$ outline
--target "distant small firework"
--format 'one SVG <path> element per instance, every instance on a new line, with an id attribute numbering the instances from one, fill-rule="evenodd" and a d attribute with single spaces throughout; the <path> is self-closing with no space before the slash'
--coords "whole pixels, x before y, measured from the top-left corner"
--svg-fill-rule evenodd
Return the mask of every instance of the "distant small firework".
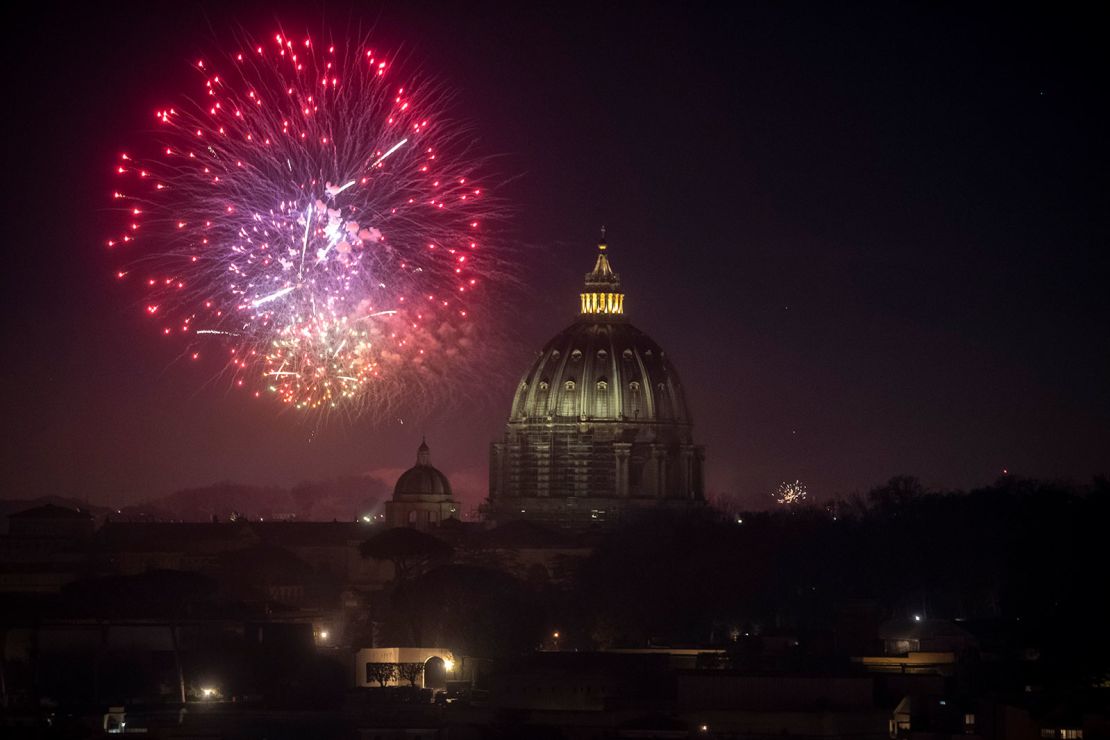
<path id="1" fill-rule="evenodd" d="M 193 359 L 216 351 L 234 387 L 273 397 L 296 409 L 386 415 L 413 401 L 431 402 L 453 392 L 452 383 L 464 382 L 484 354 L 474 347 L 492 302 L 487 287 L 500 273 L 481 238 L 482 226 L 499 214 L 479 182 L 481 162 L 471 156 L 468 132 L 447 118 L 448 92 L 420 78 L 395 81 L 390 59 L 363 43 L 345 44 L 277 33 L 263 43 L 243 38 L 230 54 L 194 60 L 203 95 L 155 110 L 157 148 L 122 153 L 113 171 L 120 182 L 112 196 L 127 220 L 107 245 L 128 262 L 116 278 L 142 281 L 144 311 L 166 337 L 183 338 Z"/>
<path id="2" fill-rule="evenodd" d="M 796 480 L 793 482 L 784 482 L 779 485 L 774 495 L 776 502 L 781 505 L 790 506 L 802 503 L 807 498 L 807 491 L 804 485 L 800 481 Z"/>

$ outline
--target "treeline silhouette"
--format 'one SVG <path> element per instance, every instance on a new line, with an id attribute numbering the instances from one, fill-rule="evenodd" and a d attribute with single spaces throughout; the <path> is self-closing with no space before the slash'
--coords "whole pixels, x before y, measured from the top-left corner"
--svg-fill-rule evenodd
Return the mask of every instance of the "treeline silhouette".
<path id="1" fill-rule="evenodd" d="M 571 633 L 596 646 L 722 642 L 743 634 L 789 633 L 819 637 L 864 612 L 881 618 L 914 617 L 1021 623 L 1020 638 L 1039 650 L 1045 665 L 1052 665 L 1085 681 L 1110 669 L 1110 637 L 1105 627 L 1109 606 L 1105 533 L 1110 520 L 1110 482 L 1101 477 L 1086 485 L 1005 477 L 990 486 L 970 491 L 928 491 L 915 478 L 901 476 L 860 496 L 814 505 L 725 516 L 717 512 L 683 516 L 648 514 L 629 520 L 603 540 L 579 570 L 562 619 L 577 626 Z"/>
<path id="2" fill-rule="evenodd" d="M 398 582 L 386 624 L 391 637 L 437 641 L 506 656 L 549 643 L 557 630 L 561 649 L 715 645 L 742 652 L 772 638 L 797 646 L 798 665 L 879 652 L 878 627 L 885 620 L 957 620 L 983 640 L 983 651 L 1037 653 L 1039 667 L 1051 681 L 1087 685 L 1110 677 L 1110 637 L 1104 627 L 1110 610 L 1103 533 L 1110 519 L 1110 485 L 1104 477 L 1085 485 L 1004 477 L 991 486 L 969 491 L 929 491 L 912 477 L 900 476 L 863 495 L 771 511 L 727 514 L 712 508 L 697 513 L 647 512 L 626 518 L 608 533 L 587 538 L 592 550 L 586 558 L 555 565 L 549 578 L 511 578 L 492 561 L 483 568 L 459 564 L 474 553 L 419 551 L 430 556 Z M 390 530 L 395 535 L 410 532 L 409 550 L 428 537 L 409 530 Z"/>

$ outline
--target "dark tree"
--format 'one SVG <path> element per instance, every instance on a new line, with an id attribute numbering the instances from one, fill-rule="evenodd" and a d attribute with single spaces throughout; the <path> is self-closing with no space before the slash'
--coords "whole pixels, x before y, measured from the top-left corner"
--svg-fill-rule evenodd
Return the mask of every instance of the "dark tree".
<path id="1" fill-rule="evenodd" d="M 439 539 L 411 528 L 404 527 L 387 530 L 370 538 L 360 546 L 360 553 L 365 558 L 391 561 L 395 569 L 395 581 L 398 585 L 425 571 L 434 564 L 449 559 L 453 551 L 451 546 Z"/>
<path id="2" fill-rule="evenodd" d="M 568 645 L 577 641 L 581 647 L 594 647 L 706 641 L 711 635 L 712 624 L 724 615 L 731 615 L 737 602 L 744 608 L 755 608 L 761 595 L 763 574 L 748 567 L 751 553 L 741 542 L 744 535 L 754 532 L 708 514 L 683 515 L 646 513 L 629 519 L 604 539 L 579 569 L 572 605 L 572 626 L 567 628 Z M 742 591 L 747 598 L 736 599 Z"/>
<path id="3" fill-rule="evenodd" d="M 381 687 L 383 687 L 398 676 L 397 664 L 389 663 L 371 663 L 366 666 L 367 681 L 377 681 Z"/>
<path id="4" fill-rule="evenodd" d="M 915 476 L 901 475 L 890 478 L 885 484 L 872 489 L 868 493 L 868 499 L 874 507 L 887 511 L 893 511 L 923 497 L 926 493 L 926 489 Z"/>
<path id="5" fill-rule="evenodd" d="M 495 657 L 515 654 L 533 648 L 542 638 L 543 613 L 533 592 L 524 583 L 504 572 L 470 565 L 448 565 L 433 570 L 407 584 L 397 594 L 389 628 L 397 639 L 409 639 L 423 645 L 439 645 L 462 653 L 484 657 Z"/>
<path id="6" fill-rule="evenodd" d="M 198 573 L 167 570 L 158 570 L 130 576 L 113 576 L 76 581 L 62 590 L 63 599 L 77 612 L 85 611 L 96 617 L 126 616 L 132 618 L 139 616 L 168 620 L 172 641 L 180 700 L 186 702 L 186 686 L 180 655 L 179 624 L 197 605 L 206 600 L 217 590 L 215 581 Z"/>
<path id="7" fill-rule="evenodd" d="M 402 663 L 396 665 L 397 673 L 401 679 L 409 681 L 410 685 L 414 687 L 423 674 L 424 670 L 424 663 Z"/>

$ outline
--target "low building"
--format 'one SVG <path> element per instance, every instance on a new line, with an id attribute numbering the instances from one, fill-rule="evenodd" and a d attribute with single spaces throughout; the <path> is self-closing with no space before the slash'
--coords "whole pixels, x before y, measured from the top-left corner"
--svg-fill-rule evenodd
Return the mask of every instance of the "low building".
<path id="1" fill-rule="evenodd" d="M 567 581 L 578 565 L 586 559 L 592 551 L 592 547 L 581 537 L 563 530 L 550 528 L 525 520 L 511 520 L 491 529 L 473 532 L 470 537 L 456 541 L 457 559 L 502 570 L 532 584 L 560 583 Z"/>
<path id="2" fill-rule="evenodd" d="M 88 552 L 96 524 L 94 517 L 84 510 L 51 504 L 45 504 L 11 514 L 8 518 L 8 533 L 0 538 L 0 593 L 57 593 L 65 585 L 90 572 Z"/>
<path id="3" fill-rule="evenodd" d="M 448 680 L 455 680 L 463 670 L 462 662 L 456 662 L 453 651 L 440 647 L 381 647 L 360 649 L 354 655 L 354 686 L 361 688 L 371 688 L 385 686 L 401 686 L 413 683 L 420 688 L 444 688 Z M 407 676 L 405 671 L 412 671 Z"/>
<path id="4" fill-rule="evenodd" d="M 897 656 L 912 653 L 951 653 L 958 654 L 977 649 L 978 645 L 974 636 L 950 620 L 915 617 L 911 619 L 897 619 L 888 621 L 880 625 L 878 636 L 882 643 L 885 656 Z"/>
<path id="5" fill-rule="evenodd" d="M 676 707 L 681 716 L 719 736 L 751 737 L 784 736 L 810 738 L 879 738 L 888 735 L 889 710 L 877 704 L 874 678 L 865 675 L 813 674 L 752 675 L 727 671 L 682 671 L 677 674 Z"/>

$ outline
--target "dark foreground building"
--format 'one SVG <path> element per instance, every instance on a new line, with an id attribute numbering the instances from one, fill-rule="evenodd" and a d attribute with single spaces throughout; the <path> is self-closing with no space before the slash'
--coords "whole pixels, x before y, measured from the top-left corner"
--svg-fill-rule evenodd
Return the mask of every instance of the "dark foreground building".
<path id="1" fill-rule="evenodd" d="M 505 433 L 492 445 L 489 500 L 484 513 L 495 522 L 518 518 L 565 526 L 582 526 L 614 519 L 628 510 L 641 507 L 684 509 L 704 505 L 703 461 L 705 449 L 693 443 L 692 420 L 679 377 L 663 348 L 627 320 L 619 275 L 612 271 L 603 237 L 593 271 L 586 275 L 578 319 L 546 344 L 520 382 L 515 395 Z"/>

